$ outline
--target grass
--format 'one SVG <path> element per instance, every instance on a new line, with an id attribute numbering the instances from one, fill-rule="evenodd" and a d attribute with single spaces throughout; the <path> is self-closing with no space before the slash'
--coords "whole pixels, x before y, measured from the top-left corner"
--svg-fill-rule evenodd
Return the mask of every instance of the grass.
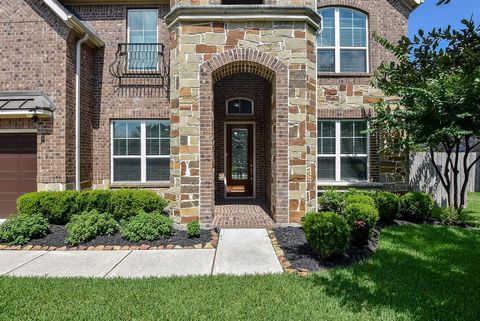
<path id="1" fill-rule="evenodd" d="M 129 280 L 71 279 L 0 278 L 0 320 L 238 320 L 451 320 L 476 321 L 480 319 L 480 269 L 480 231 L 422 225 L 391 227 L 383 230 L 379 249 L 373 257 L 366 261 L 347 268 L 318 273 L 306 278 L 290 275 L 231 277 L 223 276 L 211 277 Z"/>
<path id="2" fill-rule="evenodd" d="M 473 193 L 468 193 L 467 200 L 468 201 L 467 208 L 464 210 L 462 219 L 464 222 L 473 226 L 480 227 L 480 193 L 475 193 L 471 192 Z"/>

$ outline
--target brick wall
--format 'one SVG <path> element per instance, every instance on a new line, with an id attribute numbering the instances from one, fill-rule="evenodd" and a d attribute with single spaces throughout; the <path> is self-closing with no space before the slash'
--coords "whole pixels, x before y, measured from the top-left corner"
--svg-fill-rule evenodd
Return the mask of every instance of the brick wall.
<path id="1" fill-rule="evenodd" d="M 24 91 L 41 90 L 58 106 L 53 119 L 41 120 L 35 123 L 31 120 L 16 119 L 18 120 L 0 119 L 0 128 L 38 128 L 38 141 L 37 182 L 40 189 L 50 186 L 63 188 L 68 181 L 66 174 L 66 139 L 65 135 L 67 110 L 71 107 L 67 99 L 66 89 L 67 47 L 66 42 L 71 32 L 41 0 L 11 0 L 0 2 L 0 91 Z"/>
<path id="2" fill-rule="evenodd" d="M 93 142 L 92 155 L 92 179 L 94 188 L 108 188 L 110 180 L 110 122 L 115 119 L 169 119 L 169 103 L 168 94 L 163 87 L 139 87 L 129 86 L 119 89 L 111 84 L 114 80 L 109 71 L 110 65 L 114 62 L 118 44 L 127 42 L 127 10 L 137 8 L 155 8 L 159 10 L 159 42 L 165 44 L 167 55 L 169 51 L 169 33 L 163 18 L 169 10 L 169 5 L 154 5 L 112 4 L 108 5 L 77 5 L 68 7 L 71 11 L 76 13 L 81 19 L 88 22 L 97 32 L 99 36 L 105 43 L 105 48 L 93 52 L 92 110 L 91 108 L 93 134 L 91 138 Z"/>

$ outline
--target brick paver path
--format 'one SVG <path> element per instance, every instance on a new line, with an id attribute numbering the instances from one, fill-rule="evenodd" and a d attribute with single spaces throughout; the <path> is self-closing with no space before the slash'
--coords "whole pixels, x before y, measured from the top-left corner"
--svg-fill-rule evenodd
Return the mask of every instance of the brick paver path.
<path id="1" fill-rule="evenodd" d="M 270 211 L 266 201 L 253 199 L 251 200 L 232 200 L 216 201 L 214 219 L 214 226 L 222 228 L 271 228 L 276 225 L 269 215 Z"/>

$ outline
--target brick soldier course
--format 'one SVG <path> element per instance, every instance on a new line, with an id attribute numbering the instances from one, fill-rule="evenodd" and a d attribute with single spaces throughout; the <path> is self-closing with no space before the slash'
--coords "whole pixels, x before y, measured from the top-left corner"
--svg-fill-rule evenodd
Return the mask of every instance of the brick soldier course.
<path id="1" fill-rule="evenodd" d="M 305 212 L 316 209 L 317 185 L 317 119 L 363 119 L 372 113 L 371 104 L 388 98 L 369 84 L 372 74 L 382 61 L 395 59 L 369 36 L 368 43 L 368 57 L 370 73 L 317 73 L 316 37 L 321 19 L 316 10 L 327 7 L 347 7 L 366 14 L 368 18 L 368 28 L 393 41 L 407 33 L 408 17 L 415 5 L 415 0 L 269 0 L 258 6 L 249 1 L 239 6 L 227 6 L 220 0 L 187 0 L 127 2 L 78 0 L 65 0 L 57 2 L 82 24 L 82 28 L 70 25 L 46 2 L 39 0 L 13 0 L 0 3 L 0 64 L 0 92 L 27 91 L 42 91 L 58 106 L 51 118 L 0 117 L 0 132 L 32 130 L 37 131 L 37 190 L 62 190 L 75 188 L 75 92 L 76 44 L 84 35 L 82 30 L 92 30 L 104 44 L 90 40 L 81 46 L 81 134 L 80 143 L 82 188 L 104 189 L 125 187 L 154 189 L 171 202 L 171 215 L 178 224 L 199 220 L 204 226 L 212 226 L 217 215 L 223 212 L 225 186 L 220 176 L 225 173 L 224 124 L 230 121 L 255 121 L 256 200 L 275 223 L 298 223 Z M 170 119 L 170 179 L 165 182 L 118 184 L 111 179 L 111 121 L 127 119 Z M 115 62 L 119 43 L 128 43 L 128 9 L 158 9 L 158 42 L 165 46 L 164 54 L 168 67 L 168 86 L 144 86 L 132 80 L 135 85 L 119 87 L 111 73 L 111 65 Z M 377 183 L 391 190 L 405 190 L 408 179 L 406 155 L 387 155 L 377 153 L 382 144 L 378 138 L 372 136 L 369 148 L 370 183 Z M 254 101 L 254 115 L 230 116 L 225 114 L 226 100 L 242 96 Z"/>

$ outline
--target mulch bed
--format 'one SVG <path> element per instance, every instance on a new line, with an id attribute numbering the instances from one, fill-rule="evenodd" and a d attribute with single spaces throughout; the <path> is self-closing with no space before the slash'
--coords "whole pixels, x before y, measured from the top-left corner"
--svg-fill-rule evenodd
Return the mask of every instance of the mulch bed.
<path id="1" fill-rule="evenodd" d="M 311 247 L 306 240 L 304 232 L 301 227 L 282 227 L 274 229 L 270 235 L 277 254 L 284 269 L 290 272 L 304 273 L 348 266 L 356 262 L 364 260 L 371 256 L 377 250 L 380 233 L 382 226 L 377 226 L 374 231 L 372 236 L 366 245 L 360 247 L 351 245 L 345 254 L 339 255 L 326 259 L 320 259 Z"/>
<path id="2" fill-rule="evenodd" d="M 64 225 L 49 225 L 49 234 L 42 238 L 32 240 L 27 244 L 23 246 L 9 246 L 5 244 L 0 244 L 0 250 L 97 250 L 148 250 L 194 248 L 198 249 L 203 248 L 214 248 L 218 241 L 218 234 L 213 230 L 201 230 L 200 237 L 196 238 L 189 238 L 187 232 L 183 230 L 174 230 L 172 237 L 151 241 L 131 242 L 122 238 L 122 235 L 118 232 L 112 235 L 100 236 L 78 246 L 72 247 L 66 245 L 65 240 L 68 234 Z"/>

